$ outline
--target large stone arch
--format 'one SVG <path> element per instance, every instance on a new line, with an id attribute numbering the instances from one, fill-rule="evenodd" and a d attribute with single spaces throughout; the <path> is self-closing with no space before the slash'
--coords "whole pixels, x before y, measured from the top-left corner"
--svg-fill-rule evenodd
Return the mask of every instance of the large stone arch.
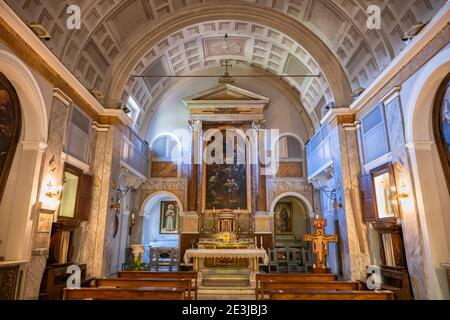
<path id="1" fill-rule="evenodd" d="M 421 229 L 419 233 L 422 238 L 427 287 L 428 299 L 448 299 L 449 295 L 444 271 L 440 263 L 450 261 L 450 218 L 447 211 L 450 206 L 450 195 L 446 192 L 447 188 L 434 138 L 431 118 L 436 94 L 444 78 L 450 71 L 450 62 L 447 58 L 450 54 L 450 45 L 430 60 L 419 73 L 411 89 L 405 112 L 405 126 L 407 147 L 409 151 L 414 182 L 417 210 Z"/>
<path id="2" fill-rule="evenodd" d="M 305 204 L 307 211 L 308 217 L 313 217 L 314 213 L 313 207 L 311 203 L 305 196 L 300 193 L 296 192 L 285 192 L 280 194 L 272 200 L 270 207 L 269 213 L 273 215 L 274 213 L 275 207 L 278 202 L 282 199 L 289 196 L 297 198 L 303 203 Z"/>
<path id="3" fill-rule="evenodd" d="M 144 215 L 145 214 L 144 209 L 147 203 L 156 197 L 160 197 L 165 196 L 174 198 L 179 206 L 180 212 L 183 212 L 183 203 L 176 194 L 173 193 L 169 191 L 156 191 L 146 196 L 140 205 L 140 215 Z"/>
<path id="4" fill-rule="evenodd" d="M 212 20 L 231 19 L 246 21 L 257 23 L 270 27 L 285 34 L 296 41 L 312 55 L 320 66 L 330 85 L 337 107 L 344 107 L 350 104 L 352 91 L 347 77 L 337 58 L 327 45 L 317 36 L 300 22 L 286 15 L 261 6 L 255 6 L 249 3 L 229 1 L 225 3 L 215 4 L 208 4 L 201 7 L 192 8 L 167 17 L 157 22 L 151 30 L 143 30 L 129 46 L 130 50 L 121 53 L 117 60 L 116 67 L 112 72 L 112 78 L 106 98 L 110 101 L 120 101 L 126 82 L 141 58 L 146 54 L 148 49 L 154 46 L 166 37 L 179 30 L 194 24 Z"/>
<path id="5" fill-rule="evenodd" d="M 42 159 L 47 146 L 48 128 L 48 117 L 44 99 L 39 85 L 33 74 L 25 63 L 9 52 L 0 50 L 0 70 L 12 84 L 16 91 L 19 99 L 22 112 L 22 132 L 0 206 L 0 225 L 4 227 L 0 231 L 3 240 L 1 252 L 6 260 L 27 261 L 31 258 L 32 229 L 37 212 L 39 184 Z"/>

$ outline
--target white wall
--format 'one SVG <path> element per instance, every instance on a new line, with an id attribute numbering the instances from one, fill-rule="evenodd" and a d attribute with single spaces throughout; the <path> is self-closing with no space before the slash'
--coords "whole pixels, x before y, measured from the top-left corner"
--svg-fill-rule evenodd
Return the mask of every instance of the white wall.
<path id="1" fill-rule="evenodd" d="M 179 234 L 160 234 L 160 217 L 161 201 L 176 201 L 176 199 L 172 197 L 165 195 L 155 196 L 155 197 L 148 200 L 144 207 L 144 217 L 142 235 L 142 242 L 146 248 L 146 251 L 144 257 L 144 261 L 148 261 L 148 249 L 150 246 L 155 247 L 171 247 L 178 248 L 179 244 Z M 178 217 L 178 225 L 179 227 L 180 217 Z"/>
<path id="2" fill-rule="evenodd" d="M 427 275 L 428 299 L 446 299 L 450 297 L 444 270 L 440 264 L 444 262 L 450 262 L 450 217 L 449 213 L 450 203 L 450 198 L 444 176 L 443 170 L 436 147 L 433 131 L 432 114 L 436 93 L 444 78 L 450 71 L 450 44 L 435 56 L 417 72 L 416 76 L 408 80 L 402 88 L 402 98 L 404 103 L 406 140 L 412 167 L 417 207 L 421 230 L 417 230 L 423 243 L 424 257 Z"/>
<path id="3" fill-rule="evenodd" d="M 154 113 L 152 118 L 145 138 L 150 142 L 162 133 L 174 133 L 175 130 L 182 128 L 187 130 L 188 112 L 183 102 L 183 98 L 214 87 L 218 85 L 217 78 L 198 78 L 180 82 L 180 84 L 171 88 Z M 294 104 L 286 97 L 286 93 L 280 89 L 273 86 L 265 80 L 260 78 L 236 78 L 236 86 L 270 98 L 271 102 L 265 112 L 266 128 L 271 129 L 279 129 L 280 133 L 293 133 L 301 137 L 305 143 L 308 140 L 309 134 L 305 124 Z M 213 69 L 208 73 L 219 74 L 224 70 L 218 69 Z M 232 70 L 237 73 L 248 72 L 244 69 L 238 69 L 241 71 Z"/>

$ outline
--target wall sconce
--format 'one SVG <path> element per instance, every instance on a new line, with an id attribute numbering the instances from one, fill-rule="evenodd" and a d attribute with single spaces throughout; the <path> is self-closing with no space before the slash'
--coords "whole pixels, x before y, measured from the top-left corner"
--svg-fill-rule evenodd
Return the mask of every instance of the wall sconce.
<path id="1" fill-rule="evenodd" d="M 333 200 L 332 205 L 333 209 L 341 209 L 343 207 L 342 203 L 335 200 Z"/>
<path id="2" fill-rule="evenodd" d="M 41 209 L 51 211 L 55 211 L 57 210 L 60 203 L 59 196 L 62 189 L 62 187 L 58 186 L 55 179 L 50 177 L 45 184 L 45 186 L 43 192 L 43 196 L 41 197 L 40 208 Z"/>
<path id="3" fill-rule="evenodd" d="M 135 210 L 131 211 L 130 218 L 130 225 L 133 226 L 134 226 L 136 222 L 135 219 L 135 215 L 134 211 Z"/>
<path id="4" fill-rule="evenodd" d="M 409 194 L 405 191 L 407 191 L 407 187 L 405 182 L 402 182 L 400 189 L 400 192 L 395 194 L 394 197 L 394 198 L 398 200 L 399 199 L 404 199 L 409 197 Z"/>

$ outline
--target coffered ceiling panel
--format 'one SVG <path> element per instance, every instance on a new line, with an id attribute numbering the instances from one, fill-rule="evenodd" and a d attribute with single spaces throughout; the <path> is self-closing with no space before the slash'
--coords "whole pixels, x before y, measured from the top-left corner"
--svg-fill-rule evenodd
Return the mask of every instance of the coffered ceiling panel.
<path id="1" fill-rule="evenodd" d="M 171 79 L 135 79 L 129 74 L 116 74 L 121 64 L 134 54 L 134 44 L 149 37 L 153 39 L 170 27 L 163 23 L 172 16 L 184 14 L 184 20 L 208 7 L 234 3 L 247 5 L 248 10 L 263 8 L 299 22 L 314 34 L 329 48 L 332 55 L 340 64 L 352 88 L 367 87 L 405 47 L 401 36 L 413 25 L 431 19 L 446 0 L 374 0 L 258 0 L 236 1 L 208 0 L 5 0 L 25 23 L 34 22 L 40 23 L 52 34 L 52 39 L 45 43 L 87 88 L 102 91 L 107 98 L 111 89 L 112 77 L 123 77 L 127 79 L 122 98 L 134 95 L 144 112 L 151 109 L 153 100 L 171 84 Z M 322 73 L 323 66 L 317 63 L 318 59 L 292 38 L 275 28 L 258 22 L 256 18 L 243 21 L 238 19 L 222 18 L 216 13 L 209 21 L 194 22 L 187 26 L 176 20 L 180 27 L 147 48 L 146 53 L 139 57 L 132 74 L 186 74 L 216 66 L 224 59 L 234 59 L 265 71 L 277 74 L 288 72 Z M 311 116 L 317 108 L 334 100 L 330 84 L 336 80 L 323 77 L 309 80 L 295 78 L 287 79 L 288 83 L 298 91 L 298 98 Z M 79 5 L 82 12 L 81 30 L 68 30 L 66 26 L 66 7 L 73 4 Z M 370 30 L 366 27 L 368 4 L 379 4 L 382 14 L 381 30 Z M 226 44 L 223 38 L 226 33 L 230 38 Z M 110 101 L 102 101 L 107 107 Z"/>

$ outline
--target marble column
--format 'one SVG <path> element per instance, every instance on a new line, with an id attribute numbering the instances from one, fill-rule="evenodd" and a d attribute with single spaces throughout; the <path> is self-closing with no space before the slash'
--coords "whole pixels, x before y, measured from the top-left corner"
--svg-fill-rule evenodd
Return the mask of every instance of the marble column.
<path id="1" fill-rule="evenodd" d="M 362 212 L 358 179 L 361 173 L 358 148 L 355 118 L 353 115 L 337 114 L 334 117 L 328 118 L 331 150 L 334 171 L 333 173 L 336 191 L 336 201 L 343 206 L 340 208 L 336 208 L 337 217 L 340 230 L 339 239 L 341 244 L 343 269 L 345 279 L 349 280 L 366 279 L 366 267 L 370 265 L 370 257 L 369 252 L 367 227 L 362 220 Z"/>
<path id="2" fill-rule="evenodd" d="M 402 190 L 403 186 L 408 186 L 408 190 L 409 198 L 399 202 L 401 214 L 401 224 L 404 242 L 406 259 L 412 288 L 415 299 L 428 299 L 427 277 L 424 254 L 425 248 L 421 234 L 419 217 L 415 203 L 412 199 L 414 199 L 414 188 L 410 187 L 413 185 L 409 156 L 405 147 L 404 124 L 399 92 L 392 92 L 392 94 L 384 101 L 385 107 L 386 121 L 392 157 L 392 161 L 394 169 L 394 174 L 397 190 Z"/>
<path id="3" fill-rule="evenodd" d="M 62 186 L 64 162 L 61 158 L 63 151 L 66 134 L 71 100 L 64 95 L 59 89 L 54 89 L 54 95 L 50 117 L 48 141 L 43 163 L 40 193 L 40 201 L 42 201 L 46 191 L 48 181 L 52 180 L 57 186 Z M 24 299 L 38 299 L 39 295 L 40 286 L 45 269 L 49 251 L 52 222 L 56 219 L 55 215 L 57 208 L 47 209 L 39 209 L 38 214 L 38 218 L 33 228 L 34 239 L 32 246 L 31 259 L 25 276 Z"/>
<path id="4" fill-rule="evenodd" d="M 198 120 L 189 120 L 189 126 L 191 130 L 192 139 L 191 142 L 191 161 L 187 164 L 183 164 L 186 168 L 186 174 L 188 182 L 187 197 L 187 208 L 184 209 L 187 211 L 196 211 L 201 210 L 201 190 L 200 185 L 202 154 L 202 121 Z"/>
<path id="5" fill-rule="evenodd" d="M 93 128 L 93 136 L 94 142 L 92 150 L 91 168 L 94 179 L 94 184 L 90 219 L 87 225 L 82 246 L 81 263 L 87 263 L 87 277 L 102 277 L 110 275 L 113 252 L 113 231 L 115 211 L 110 208 L 115 199 L 120 171 L 121 144 L 123 139 L 121 131 L 119 127 L 112 125 L 101 125 L 94 123 Z"/>

